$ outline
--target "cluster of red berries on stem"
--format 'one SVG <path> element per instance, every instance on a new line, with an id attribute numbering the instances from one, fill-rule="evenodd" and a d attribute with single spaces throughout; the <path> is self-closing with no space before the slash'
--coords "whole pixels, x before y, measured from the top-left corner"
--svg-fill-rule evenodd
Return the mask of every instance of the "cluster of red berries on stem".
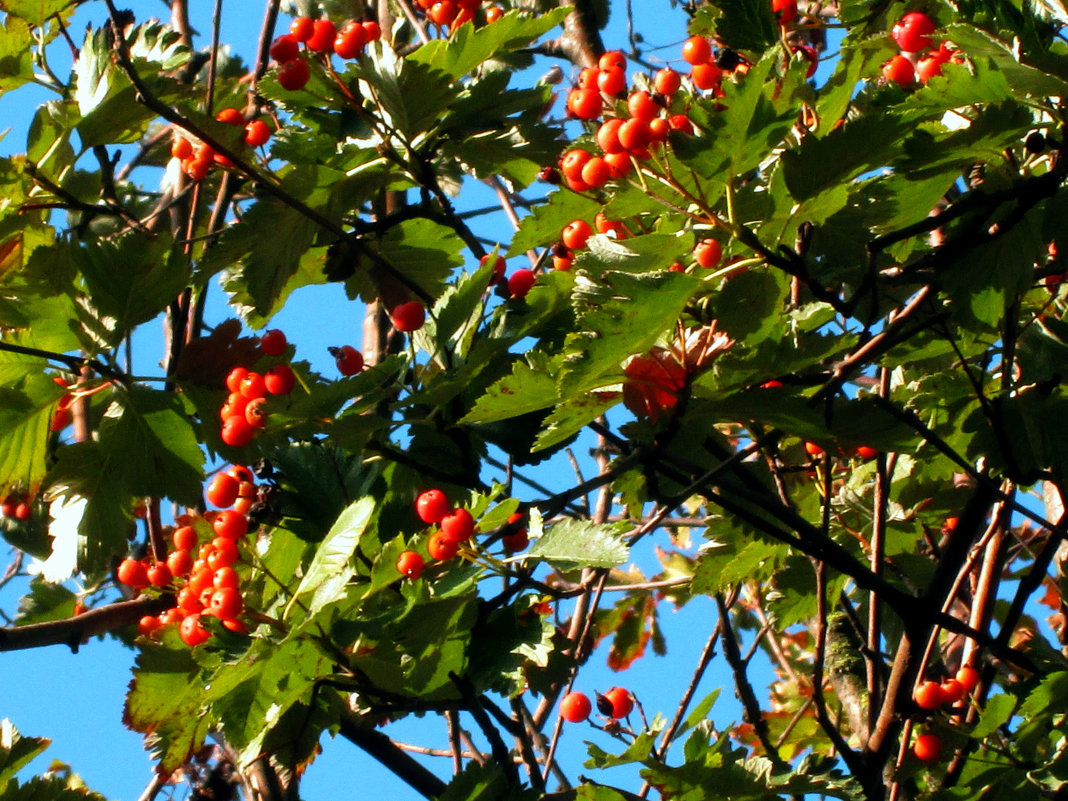
<path id="1" fill-rule="evenodd" d="M 233 163 L 206 143 L 192 140 L 179 133 L 174 139 L 171 146 L 171 155 L 180 161 L 182 172 L 192 180 L 197 181 L 205 179 L 214 166 L 231 167 Z M 244 115 L 237 109 L 229 107 L 221 110 L 216 116 L 216 120 L 244 128 L 244 142 L 251 147 L 260 147 L 268 142 L 272 134 L 270 126 L 260 118 L 245 122 Z"/>
<path id="2" fill-rule="evenodd" d="M 596 705 L 598 712 L 607 718 L 615 720 L 626 718 L 633 710 L 635 702 L 633 694 L 628 690 L 618 686 L 612 688 L 603 694 L 597 693 L 596 698 Z M 587 695 L 581 692 L 573 691 L 564 696 L 560 703 L 560 715 L 566 721 L 573 723 L 583 722 L 588 719 L 593 710 L 593 704 Z"/>
<path id="3" fill-rule="evenodd" d="M 226 385 L 230 393 L 220 411 L 222 421 L 221 438 L 224 443 L 233 447 L 244 447 L 266 425 L 267 415 L 265 407 L 268 395 L 288 395 L 295 386 L 296 377 L 291 367 L 283 362 L 271 367 L 263 374 L 240 367 L 232 368 L 226 379 Z M 286 352 L 287 343 L 284 333 L 273 328 L 261 337 L 260 348 L 264 355 L 274 358 L 282 356 Z"/>
<path id="4" fill-rule="evenodd" d="M 420 520 L 430 526 L 436 527 L 429 535 L 426 545 L 428 557 L 443 564 L 454 558 L 462 545 L 473 538 L 477 525 L 475 519 L 467 508 L 453 506 L 443 491 L 433 487 L 419 494 L 415 502 L 415 511 Z M 509 516 L 500 541 L 506 550 L 513 553 L 525 549 L 529 542 L 524 513 L 516 512 Z M 425 565 L 425 559 L 418 551 L 406 550 L 399 555 L 396 566 L 399 573 L 412 580 L 418 579 Z"/>
<path id="5" fill-rule="evenodd" d="M 904 86 L 912 85 L 916 79 L 925 84 L 932 78 L 941 74 L 943 64 L 951 60 L 957 60 L 960 56 L 944 42 L 934 49 L 932 35 L 936 29 L 936 24 L 929 16 L 921 12 L 911 12 L 906 14 L 892 27 L 891 36 L 902 52 L 889 59 L 882 67 L 882 74 L 887 81 Z"/>
<path id="6" fill-rule="evenodd" d="M 189 646 L 199 645 L 209 639 L 211 633 L 200 623 L 203 615 L 215 617 L 229 630 L 245 634 L 246 628 L 240 618 L 245 609 L 240 577 L 235 568 L 240 558 L 240 546 L 249 531 L 249 522 L 245 513 L 255 499 L 256 491 L 253 475 L 246 467 L 235 465 L 215 476 L 207 490 L 207 497 L 213 505 L 234 507 L 208 513 L 202 518 L 180 517 L 171 537 L 174 548 L 164 561 L 139 560 L 129 556 L 117 567 L 116 578 L 136 591 L 152 587 L 162 591 L 175 593 L 175 605 L 156 616 L 145 616 L 139 621 L 138 634 L 152 637 L 163 625 L 178 624 L 180 638 Z M 198 529 L 206 529 L 210 525 L 210 539 L 203 541 Z"/>
<path id="7" fill-rule="evenodd" d="M 0 504 L 0 516 L 22 522 L 29 520 L 32 516 L 33 511 L 31 502 L 22 496 L 17 494 L 6 496 Z"/>
<path id="8" fill-rule="evenodd" d="M 425 14 L 426 18 L 439 27 L 450 31 L 454 31 L 467 22 L 475 22 L 477 14 L 483 4 L 483 0 L 416 0 L 414 6 Z M 503 10 L 497 6 L 490 6 L 484 10 L 484 16 L 487 23 L 491 23 L 503 16 Z"/>
<path id="9" fill-rule="evenodd" d="M 930 712 L 944 706 L 955 706 L 977 687 L 980 679 L 978 671 L 973 667 L 967 665 L 960 668 L 954 677 L 941 682 L 927 680 L 917 685 L 914 694 L 914 701 L 919 708 Z M 938 761 L 942 751 L 942 742 L 940 736 L 926 731 L 915 738 L 912 749 L 915 756 L 923 762 L 930 763 Z"/>
<path id="10" fill-rule="evenodd" d="M 289 32 L 276 37 L 270 45 L 269 54 L 277 64 L 276 77 L 280 84 L 290 92 L 304 88 L 310 76 L 309 64 L 301 57 L 301 43 L 308 52 L 328 56 L 333 53 L 344 59 L 355 59 L 362 53 L 367 44 L 381 39 L 381 28 L 375 20 L 349 21 L 339 30 L 332 21 L 326 18 L 316 19 L 296 17 L 291 24 Z"/>

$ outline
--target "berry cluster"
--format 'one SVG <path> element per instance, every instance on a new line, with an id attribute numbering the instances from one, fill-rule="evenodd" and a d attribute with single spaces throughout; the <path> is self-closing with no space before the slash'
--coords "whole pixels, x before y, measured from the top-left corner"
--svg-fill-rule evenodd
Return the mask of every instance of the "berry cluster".
<path id="1" fill-rule="evenodd" d="M 207 143 L 192 140 L 179 133 L 173 141 L 171 147 L 171 155 L 180 161 L 182 172 L 194 181 L 203 180 L 209 173 L 213 166 L 229 167 L 233 164 L 224 156 L 218 153 Z M 229 107 L 221 110 L 216 116 L 216 120 L 244 128 L 244 142 L 251 147 L 260 147 L 268 142 L 272 134 L 270 126 L 261 119 L 254 119 L 246 123 L 244 116 L 239 110 Z"/>
<path id="2" fill-rule="evenodd" d="M 258 431 L 265 426 L 267 415 L 265 407 L 268 395 L 288 395 L 293 389 L 296 379 L 292 369 L 288 364 L 281 363 L 272 366 L 264 375 L 239 366 L 232 369 L 225 380 L 230 393 L 220 411 L 222 421 L 221 438 L 224 443 L 233 447 L 242 447 L 248 444 Z M 266 356 L 275 358 L 283 355 L 288 347 L 284 332 L 274 329 L 265 333 L 260 339 L 260 350 Z"/>
<path id="3" fill-rule="evenodd" d="M 925 84 L 932 78 L 941 74 L 943 64 L 951 60 L 959 60 L 959 54 L 943 42 L 934 50 L 931 34 L 936 30 L 935 22 L 927 15 L 921 12 L 909 12 L 892 27 L 891 36 L 902 52 L 894 56 L 883 65 L 882 74 L 886 80 L 904 86 L 911 85 L 916 79 Z"/>
<path id="4" fill-rule="evenodd" d="M 517 269 L 505 282 L 506 264 L 504 257 L 496 256 L 493 265 L 493 276 L 490 281 L 490 285 L 504 283 L 510 297 L 521 299 L 525 297 L 536 282 L 536 275 L 532 270 L 525 268 Z M 481 258 L 480 267 L 485 266 L 491 257 L 488 255 Z"/>
<path id="5" fill-rule="evenodd" d="M 476 21 L 476 15 L 482 5 L 482 0 L 416 0 L 414 7 L 418 9 L 433 23 L 443 29 L 448 29 L 451 33 L 465 23 Z M 490 6 L 484 10 L 484 16 L 487 23 L 491 23 L 503 16 L 503 10 L 496 6 Z"/>
<path id="6" fill-rule="evenodd" d="M 326 18 L 312 20 L 307 17 L 296 17 L 291 24 L 289 32 L 274 39 L 269 49 L 270 56 L 277 64 L 276 78 L 286 90 L 295 91 L 305 86 L 310 76 L 308 63 L 300 57 L 301 44 L 312 53 L 329 55 L 334 52 L 343 59 L 355 59 L 362 53 L 366 45 L 381 38 L 381 28 L 375 20 L 349 21 L 339 31 L 332 21 Z"/>
<path id="7" fill-rule="evenodd" d="M 471 540 L 477 527 L 476 521 L 468 509 L 453 506 L 441 489 L 433 488 L 418 494 L 415 504 L 415 511 L 421 521 L 437 528 L 431 532 L 426 542 L 426 552 L 431 559 L 441 563 L 447 562 L 456 556 L 462 544 Z M 516 512 L 509 516 L 501 537 L 502 546 L 509 552 L 514 553 L 525 549 L 529 542 L 528 533 L 524 523 L 525 517 L 523 513 Z M 418 579 L 426 563 L 422 554 L 413 550 L 405 550 L 399 556 L 396 565 L 398 572 L 412 580 Z"/>
<path id="8" fill-rule="evenodd" d="M 19 495 L 8 495 L 0 504 L 0 516 L 9 519 L 21 521 L 25 521 L 30 519 L 33 511 L 31 502 Z"/>
<path id="9" fill-rule="evenodd" d="M 236 465 L 215 476 L 207 490 L 207 498 L 213 505 L 234 507 L 206 514 L 203 518 L 180 517 L 172 536 L 173 549 L 164 561 L 154 562 L 127 557 L 118 567 L 116 577 L 122 583 L 138 591 L 153 587 L 161 591 L 175 593 L 175 605 L 156 616 L 145 616 L 139 622 L 138 633 L 150 637 L 161 627 L 172 623 L 179 624 L 179 636 L 189 647 L 201 644 L 211 636 L 201 623 L 201 615 L 216 617 L 228 630 L 244 633 L 246 628 L 240 619 L 245 607 L 240 587 L 240 578 L 235 568 L 239 558 L 240 544 L 249 532 L 249 521 L 245 513 L 254 501 L 256 490 L 252 473 L 245 467 Z M 198 529 L 211 532 L 202 539 Z"/>
<path id="10" fill-rule="evenodd" d="M 914 701 L 919 708 L 928 711 L 933 711 L 943 706 L 952 706 L 957 704 L 976 688 L 980 679 L 978 671 L 970 666 L 964 666 L 957 672 L 955 677 L 941 682 L 927 680 L 917 686 L 914 693 Z M 928 732 L 919 735 L 914 742 L 912 750 L 915 756 L 923 762 L 932 763 L 939 760 L 942 750 L 942 742 L 938 735 Z"/>
<path id="11" fill-rule="evenodd" d="M 626 718 L 634 710 L 634 695 L 628 690 L 618 686 L 612 688 L 605 693 L 596 695 L 596 705 L 599 713 L 605 717 L 615 720 Z M 573 691 L 564 696 L 560 703 L 560 714 L 563 719 L 572 723 L 578 723 L 588 719 L 593 710 L 593 705 L 587 695 L 581 692 Z"/>

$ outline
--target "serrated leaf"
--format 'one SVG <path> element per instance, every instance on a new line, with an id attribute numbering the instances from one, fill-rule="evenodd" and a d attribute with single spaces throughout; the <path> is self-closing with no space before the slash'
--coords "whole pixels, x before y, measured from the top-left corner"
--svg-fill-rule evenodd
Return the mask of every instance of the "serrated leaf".
<path id="1" fill-rule="evenodd" d="M 534 542 L 527 554 L 532 558 L 536 558 L 563 569 L 573 569 L 577 567 L 610 567 L 622 564 L 627 560 L 630 551 L 620 535 L 629 528 L 618 524 L 596 524 L 574 519 L 567 519 L 556 523 L 546 529 L 544 534 Z"/>
<path id="2" fill-rule="evenodd" d="M 33 39 L 29 23 L 16 15 L 8 15 L 0 29 L 0 94 L 16 88 L 32 80 L 33 71 L 32 52 Z"/>
<path id="3" fill-rule="evenodd" d="M 22 767 L 26 765 L 44 751 L 50 745 L 50 739 L 34 737 L 23 737 L 11 721 L 6 718 L 0 721 L 0 797 L 6 798 L 5 789 Z"/>
<path id="4" fill-rule="evenodd" d="M 490 386 L 478 400 L 472 410 L 461 419 L 460 423 L 487 423 L 505 420 L 527 413 L 547 408 L 553 404 L 556 397 L 556 387 L 552 368 L 559 363 L 538 352 L 527 353 L 526 360 L 518 359 L 514 362 L 511 374 L 500 379 Z"/>
<path id="5" fill-rule="evenodd" d="M 527 46 L 538 37 L 560 24 L 571 11 L 569 7 L 561 7 L 534 16 L 514 11 L 507 13 L 492 24 L 478 27 L 462 25 L 448 39 L 438 39 L 425 44 L 408 57 L 408 61 L 419 62 L 458 78 L 470 72 L 484 62 Z"/>
<path id="6" fill-rule="evenodd" d="M 970 734 L 973 738 L 982 739 L 992 734 L 1003 725 L 1009 721 L 1012 716 L 1017 704 L 1017 700 L 1014 696 L 1006 694 L 998 694 L 990 697 L 986 702 L 979 719 Z"/>
<path id="7" fill-rule="evenodd" d="M 769 3 L 753 2 L 749 0 L 717 0 L 716 5 L 702 8 L 695 17 L 692 30 L 703 33 L 713 33 L 729 48 L 744 52 L 749 56 L 762 53 L 779 40 L 779 26 Z"/>
<path id="8" fill-rule="evenodd" d="M 309 616 L 313 616 L 328 604 L 335 602 L 344 590 L 352 574 L 351 562 L 362 537 L 370 522 L 376 507 L 374 498 L 364 497 L 352 504 L 342 513 L 317 549 L 300 584 L 287 607 L 283 616 L 288 617 L 297 605 Z"/>
<path id="9" fill-rule="evenodd" d="M 644 353 L 666 332 L 671 329 L 701 282 L 686 273 L 664 272 L 636 274 L 612 272 L 604 274 L 602 284 L 577 283 L 573 301 L 579 313 L 578 331 L 567 337 L 567 353 L 559 383 L 559 394 L 564 397 L 604 386 L 607 372 L 620 373 L 623 361 L 630 355 Z"/>
<path id="10" fill-rule="evenodd" d="M 146 744 L 160 764 L 160 770 L 169 773 L 181 766 L 201 747 L 213 723 L 202 707 L 203 686 L 200 668 L 194 660 L 190 649 L 179 640 L 176 631 L 171 631 L 165 638 L 164 644 L 143 648 L 138 655 L 124 710 L 123 721 L 129 728 L 146 734 Z"/>
<path id="11" fill-rule="evenodd" d="M 531 215 L 523 219 L 513 239 L 506 255 L 509 259 L 530 249 L 543 247 L 559 240 L 562 229 L 574 219 L 584 219 L 590 222 L 601 209 L 601 205 L 595 200 L 582 194 L 559 190 L 550 194 L 546 203 L 535 207 Z"/>

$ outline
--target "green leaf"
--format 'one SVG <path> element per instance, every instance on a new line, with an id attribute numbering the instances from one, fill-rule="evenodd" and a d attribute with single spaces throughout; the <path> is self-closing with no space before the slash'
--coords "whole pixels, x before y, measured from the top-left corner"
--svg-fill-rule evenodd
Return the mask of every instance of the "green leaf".
<path id="1" fill-rule="evenodd" d="M 750 56 L 761 54 L 779 40 L 779 26 L 769 3 L 753 2 L 749 0 L 718 0 L 715 6 L 708 6 L 700 9 L 695 17 L 692 29 L 698 33 L 713 34 L 731 49 L 741 51 Z"/>
<path id="2" fill-rule="evenodd" d="M 6 351 L 0 354 L 0 490 L 6 494 L 13 487 L 17 486 L 30 495 L 35 494 L 46 473 L 51 418 L 54 406 L 64 392 L 42 370 L 41 360 Z"/>
<path id="3" fill-rule="evenodd" d="M 529 46 L 533 40 L 560 24 L 572 10 L 568 7 L 559 7 L 534 16 L 514 11 L 507 13 L 492 24 L 478 27 L 463 25 L 446 39 L 437 39 L 425 44 L 408 57 L 407 61 L 420 63 L 458 78 L 472 71 L 484 62 Z"/>
<path id="4" fill-rule="evenodd" d="M 604 386 L 609 372 L 619 374 L 623 362 L 629 355 L 647 352 L 665 332 L 670 331 L 700 283 L 689 274 L 666 271 L 635 275 L 619 272 L 606 273 L 599 284 L 576 284 L 573 302 L 579 314 L 578 331 L 568 335 L 564 369 L 559 381 L 560 395 L 566 397 Z"/>
<path id="5" fill-rule="evenodd" d="M 20 599 L 16 625 L 27 625 L 71 618 L 74 614 L 77 595 L 61 584 L 51 583 L 36 575 L 30 582 L 30 592 Z"/>
<path id="6" fill-rule="evenodd" d="M 0 94 L 14 89 L 32 80 L 33 71 L 32 60 L 32 52 L 33 38 L 29 23 L 18 16 L 10 15 L 4 21 L 0 31 Z"/>
<path id="7" fill-rule="evenodd" d="M 388 46 L 372 45 L 367 51 L 369 57 L 361 61 L 361 66 L 358 72 L 364 78 L 367 91 L 384 123 L 410 142 L 427 132 L 455 98 L 460 88 L 444 70 L 416 58 L 404 58 Z"/>
<path id="8" fill-rule="evenodd" d="M 18 772 L 27 764 L 43 752 L 51 744 L 47 738 L 23 737 L 15 726 L 5 717 L 0 723 L 0 797 L 7 798 L 5 790 Z"/>
<path id="9" fill-rule="evenodd" d="M 350 565 L 363 535 L 369 524 L 376 507 L 374 498 L 364 497 L 352 504 L 342 513 L 317 549 L 305 574 L 283 616 L 288 617 L 295 606 L 300 606 L 310 616 L 314 616 L 328 604 L 335 602 L 342 594 L 353 571 Z"/>
<path id="10" fill-rule="evenodd" d="M 982 739 L 992 734 L 1011 719 L 1017 704 L 1017 697 L 1007 694 L 996 694 L 987 700 L 978 721 L 970 733 L 973 738 Z"/>
<path id="11" fill-rule="evenodd" d="M 70 255 L 85 282 L 86 293 L 98 317 L 108 322 L 110 344 L 117 344 L 137 325 L 153 319 L 163 312 L 185 285 L 188 275 L 184 267 L 184 259 L 169 260 L 167 238 L 140 232 L 132 232 L 109 240 L 98 239 L 80 246 L 72 245 Z"/>
<path id="12" fill-rule="evenodd" d="M 554 403 L 556 396 L 555 380 L 552 376 L 560 364 L 560 359 L 552 359 L 538 351 L 529 351 L 524 359 L 518 359 L 514 362 L 511 374 L 500 379 L 490 386 L 467 415 L 461 419 L 460 423 L 487 423 L 505 420 L 527 413 L 547 408 Z"/>
<path id="13" fill-rule="evenodd" d="M 528 553 L 528 557 L 540 559 L 563 569 L 572 569 L 576 567 L 610 567 L 624 563 L 628 559 L 629 549 L 622 539 L 622 534 L 630 528 L 620 524 L 596 524 L 574 519 L 566 519 L 552 525 L 533 544 Z"/>
<path id="14" fill-rule="evenodd" d="M 0 9 L 9 15 L 21 18 L 35 26 L 42 27 L 49 18 L 70 6 L 74 5 L 74 0 L 3 0 L 0 4 Z"/>
<path id="15" fill-rule="evenodd" d="M 171 630 L 161 644 L 143 648 L 138 655 L 134 675 L 126 700 L 123 721 L 127 727 L 146 734 L 146 745 L 160 764 L 158 769 L 169 773 L 184 764 L 203 744 L 213 722 L 202 708 L 203 682 L 200 669 L 194 660 L 190 648 L 179 640 L 176 631 Z"/>
<path id="16" fill-rule="evenodd" d="M 559 240 L 562 229 L 573 220 L 581 218 L 591 222 L 602 206 L 595 200 L 585 195 L 568 191 L 558 190 L 549 195 L 547 203 L 534 207 L 531 215 L 523 219 L 513 239 L 505 257 L 510 258 L 534 248 L 539 248 Z"/>

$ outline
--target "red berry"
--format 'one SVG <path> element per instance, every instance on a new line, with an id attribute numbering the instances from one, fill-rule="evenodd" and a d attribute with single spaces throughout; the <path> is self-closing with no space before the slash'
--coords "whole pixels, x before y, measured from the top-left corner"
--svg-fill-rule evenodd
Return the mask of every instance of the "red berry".
<path id="1" fill-rule="evenodd" d="M 285 352 L 287 345 L 287 340 L 285 334 L 281 330 L 275 329 L 270 329 L 263 334 L 260 338 L 260 349 L 266 355 L 272 357 L 279 357 Z"/>
<path id="2" fill-rule="evenodd" d="M 295 37 L 289 34 L 283 34 L 275 39 L 271 44 L 269 50 L 270 57 L 280 64 L 293 61 L 299 57 L 299 42 Z"/>
<path id="3" fill-rule="evenodd" d="M 698 36 L 692 36 L 684 42 L 681 51 L 683 59 L 688 63 L 692 65 L 705 64 L 711 57 L 712 53 L 710 44 L 704 37 Z"/>
<path id="4" fill-rule="evenodd" d="M 485 16 L 487 23 L 491 23 L 500 19 L 504 14 L 503 10 L 497 6 L 492 6 L 485 10 Z"/>
<path id="5" fill-rule="evenodd" d="M 236 540 L 245 536 L 248 531 L 248 520 L 244 515 L 232 510 L 226 510 L 218 513 L 213 522 L 213 530 L 216 536 L 231 540 Z"/>
<path id="6" fill-rule="evenodd" d="M 351 22 L 337 35 L 333 47 L 336 54 L 340 57 L 346 59 L 356 59 L 362 51 L 366 43 L 366 32 L 360 22 Z"/>
<path id="7" fill-rule="evenodd" d="M 381 29 L 379 23 L 373 20 L 369 20 L 361 23 L 366 35 L 366 42 L 378 41 L 381 37 Z"/>
<path id="8" fill-rule="evenodd" d="M 666 96 L 672 96 L 681 86 L 681 75 L 677 72 L 669 67 L 665 67 L 657 72 L 654 78 L 654 87 L 657 92 Z"/>
<path id="9" fill-rule="evenodd" d="M 869 460 L 874 458 L 878 455 L 878 450 L 869 446 L 862 446 L 864 445 L 856 447 L 856 453 L 857 457 L 863 460 Z"/>
<path id="10" fill-rule="evenodd" d="M 582 219 L 573 221 L 563 228 L 561 235 L 561 240 L 564 246 L 571 250 L 576 250 L 584 247 L 588 239 L 593 234 L 592 227 Z"/>
<path id="11" fill-rule="evenodd" d="M 217 507 L 222 508 L 230 507 L 238 497 L 240 482 L 232 476 L 225 473 L 218 473 L 212 479 L 205 493 L 208 502 Z"/>
<path id="12" fill-rule="evenodd" d="M 891 35 L 900 49 L 905 52 L 912 53 L 924 50 L 931 46 L 930 34 L 935 30 L 935 23 L 930 17 L 920 12 L 912 12 L 907 14 L 897 23 L 893 27 Z"/>
<path id="13" fill-rule="evenodd" d="M 709 62 L 694 65 L 691 70 L 690 78 L 695 87 L 701 90 L 710 90 L 718 87 L 722 79 L 723 73 L 716 64 Z"/>
<path id="14" fill-rule="evenodd" d="M 427 549 L 430 556 L 434 559 L 442 562 L 450 560 L 456 555 L 459 543 L 454 542 L 447 537 L 443 531 L 436 531 L 429 539 L 427 545 Z"/>
<path id="15" fill-rule="evenodd" d="M 245 376 L 241 382 L 239 391 L 241 395 L 250 400 L 265 397 L 266 391 L 263 376 L 256 372 L 250 371 Z"/>
<path id="16" fill-rule="evenodd" d="M 607 713 L 612 718 L 619 719 L 627 717 L 633 709 L 634 705 L 633 697 L 629 691 L 621 687 L 614 687 L 602 696 L 604 700 L 608 702 L 610 709 Z"/>
<path id="17" fill-rule="evenodd" d="M 255 429 L 248 423 L 243 414 L 239 415 L 235 414 L 224 420 L 220 436 L 223 442 L 232 447 L 243 447 L 249 443 L 255 434 Z"/>
<path id="18" fill-rule="evenodd" d="M 304 60 L 298 58 L 280 64 L 276 72 L 276 76 L 279 83 L 284 89 L 291 91 L 298 91 L 308 83 L 310 72 L 308 65 Z"/>
<path id="19" fill-rule="evenodd" d="M 216 120 L 224 123 L 243 126 L 245 122 L 244 118 L 241 112 L 235 108 L 227 107 L 219 111 L 216 115 Z"/>
<path id="20" fill-rule="evenodd" d="M 194 560 L 189 550 L 175 550 L 168 555 L 166 563 L 173 576 L 186 576 L 192 569 Z"/>
<path id="21" fill-rule="evenodd" d="M 648 144 L 651 138 L 651 131 L 648 122 L 641 119 L 633 118 L 625 121 L 618 130 L 618 136 L 620 144 L 625 150 L 638 155 Z"/>
<path id="22" fill-rule="evenodd" d="M 576 148 L 568 151 L 562 158 L 560 164 L 560 169 L 564 176 L 568 178 L 580 178 L 582 168 L 592 156 L 588 151 Z"/>
<path id="23" fill-rule="evenodd" d="M 292 22 L 289 29 L 290 33 L 295 40 L 299 42 L 305 42 L 313 35 L 314 29 L 314 21 L 307 17 L 297 17 Z"/>
<path id="24" fill-rule="evenodd" d="M 628 108 L 632 118 L 646 121 L 647 122 L 657 117 L 660 111 L 660 106 L 655 103 L 649 93 L 643 90 L 632 93 L 628 99 Z"/>
<path id="25" fill-rule="evenodd" d="M 612 118 L 601 124 L 596 135 L 597 144 L 605 154 L 620 153 L 626 151 L 619 139 L 619 130 L 625 121 L 618 118 Z M 578 174 L 581 175 L 581 168 L 590 157 L 585 151 L 572 151 L 586 154 Z"/>
<path id="26" fill-rule="evenodd" d="M 147 569 L 146 575 L 150 584 L 156 587 L 167 587 L 173 580 L 173 576 L 171 570 L 166 562 L 157 562 Z"/>
<path id="27" fill-rule="evenodd" d="M 787 25 L 796 19 L 798 13 L 796 0 L 772 0 L 772 9 L 773 13 L 779 16 L 779 21 L 780 25 Z"/>
<path id="28" fill-rule="evenodd" d="M 396 565 L 398 572 L 410 579 L 414 580 L 418 579 L 424 566 L 424 560 L 421 555 L 413 551 L 404 551 L 399 556 Z"/>
<path id="29" fill-rule="evenodd" d="M 702 267 L 706 269 L 712 269 L 718 265 L 722 257 L 722 247 L 717 239 L 707 238 L 700 241 L 694 249 L 694 256 L 697 263 Z"/>
<path id="30" fill-rule="evenodd" d="M 518 528 L 513 532 L 502 537 L 502 544 L 506 550 L 513 553 L 525 549 L 529 542 L 527 527 L 523 526 Z M 524 514 L 517 512 L 509 516 L 507 523 L 511 526 L 515 526 L 524 520 Z"/>
<path id="31" fill-rule="evenodd" d="M 970 666 L 963 666 L 957 673 L 955 678 L 963 687 L 966 693 L 973 691 L 980 681 L 980 676 L 978 671 L 974 668 Z"/>
<path id="32" fill-rule="evenodd" d="M 265 373 L 263 378 L 266 391 L 271 394 L 276 395 L 285 395 L 291 392 L 295 384 L 295 376 L 292 370 L 288 365 L 280 364 L 272 367 Z"/>
<path id="33" fill-rule="evenodd" d="M 358 374 L 363 370 L 364 364 L 364 360 L 361 352 L 348 344 L 337 349 L 335 354 L 336 364 L 339 371 L 343 376 L 350 376 Z"/>
<path id="34" fill-rule="evenodd" d="M 337 36 L 337 31 L 333 22 L 328 19 L 317 19 L 312 23 L 313 27 L 312 34 L 305 42 L 306 46 L 311 50 L 315 52 L 328 53 L 333 51 L 333 44 Z"/>
<path id="35" fill-rule="evenodd" d="M 465 541 L 471 537 L 475 528 L 475 523 L 474 519 L 468 510 L 458 507 L 440 519 L 440 526 L 442 531 L 449 540 L 458 543 Z"/>
<path id="36" fill-rule="evenodd" d="M 593 120 L 599 117 L 602 109 L 602 102 L 599 92 L 592 88 L 577 88 L 570 91 L 567 98 L 567 108 L 576 118 L 584 120 Z"/>
<path id="37" fill-rule="evenodd" d="M 824 454 L 824 450 L 821 446 L 814 442 L 806 441 L 804 444 L 804 449 L 809 456 L 815 457 L 819 457 Z"/>
<path id="38" fill-rule="evenodd" d="M 957 679 L 949 679 L 940 684 L 946 704 L 951 705 L 956 703 L 964 698 L 966 691 L 963 685 Z"/>
<path id="39" fill-rule="evenodd" d="M 898 54 L 893 57 L 882 66 L 882 74 L 886 80 L 904 86 L 913 83 L 915 71 L 911 61 L 904 55 Z"/>
<path id="40" fill-rule="evenodd" d="M 425 322 L 425 309 L 417 300 L 401 304 L 394 308 L 392 315 L 393 326 L 396 330 L 402 332 L 412 332 L 421 328 Z"/>
<path id="41" fill-rule="evenodd" d="M 231 370 L 226 379 L 226 386 L 231 393 L 239 393 L 242 381 L 248 373 L 247 369 L 243 367 L 236 367 Z"/>
<path id="42" fill-rule="evenodd" d="M 252 400 L 246 405 L 244 413 L 245 419 L 252 427 L 257 429 L 264 428 L 266 425 L 268 414 L 264 407 L 266 403 L 266 398 L 257 398 Z"/>
<path id="43" fill-rule="evenodd" d="M 581 175 L 581 180 L 592 188 L 598 188 L 605 185 L 611 177 L 611 169 L 607 162 L 601 157 L 593 156 L 584 166 Z"/>
<path id="44" fill-rule="evenodd" d="M 623 52 L 619 50 L 608 51 L 601 55 L 599 59 L 598 66 L 600 70 L 605 71 L 615 68 L 620 69 L 625 69 L 626 65 L 626 58 Z"/>
<path id="45" fill-rule="evenodd" d="M 493 262 L 493 278 L 491 283 L 495 283 L 504 277 L 506 269 L 506 262 L 504 258 L 498 255 Z M 480 267 L 484 267 L 491 257 L 487 255 L 480 258 Z"/>
<path id="46" fill-rule="evenodd" d="M 924 762 L 931 763 L 936 762 L 941 755 L 942 745 L 941 739 L 937 735 L 926 733 L 917 737 L 913 747 L 913 752 L 917 758 Z"/>
<path id="47" fill-rule="evenodd" d="M 172 540 L 176 549 L 181 550 L 190 551 L 198 545 L 199 538 L 194 528 L 190 526 L 181 526 L 175 530 L 172 536 Z"/>
<path id="48" fill-rule="evenodd" d="M 623 69 L 618 67 L 610 67 L 601 71 L 598 77 L 597 85 L 599 90 L 604 93 L 611 96 L 619 95 L 626 90 L 626 75 Z"/>
<path id="49" fill-rule="evenodd" d="M 570 692 L 560 701 L 560 716 L 565 720 L 572 723 L 578 723 L 587 720 L 592 711 L 592 704 L 590 700 L 584 693 L 578 692 Z"/>
<path id="50" fill-rule="evenodd" d="M 927 710 L 933 710 L 945 703 L 946 698 L 941 686 L 938 682 L 932 681 L 925 681 L 915 690 L 915 702 L 921 708 Z"/>
<path id="51" fill-rule="evenodd" d="M 423 492 L 417 498 L 415 504 L 417 514 L 422 521 L 429 524 L 438 524 L 449 512 L 451 508 L 446 495 L 439 489 L 434 488 Z"/>
<path id="52" fill-rule="evenodd" d="M 32 506 L 28 503 L 23 502 L 18 504 L 17 504 L 14 510 L 14 518 L 21 521 L 26 521 L 30 519 L 32 515 Z"/>
<path id="53" fill-rule="evenodd" d="M 194 647 L 206 641 L 210 638 L 210 633 L 200 625 L 199 619 L 200 615 L 197 611 L 186 616 L 181 622 L 179 629 L 179 635 L 183 642 L 190 647 Z"/>
<path id="54" fill-rule="evenodd" d="M 138 624 L 138 634 L 141 636 L 150 636 L 162 625 L 160 619 L 155 616 L 148 615 L 141 618 Z"/>
<path id="55" fill-rule="evenodd" d="M 258 147 L 266 144 L 269 140 L 272 132 L 267 123 L 260 119 L 256 119 L 247 123 L 245 127 L 245 140 L 248 145 L 252 147 Z"/>
<path id="56" fill-rule="evenodd" d="M 184 161 L 192 156 L 193 152 L 193 148 L 191 142 L 187 139 L 183 137 L 179 137 L 172 142 L 171 149 L 171 153 L 172 157 L 177 158 Z"/>
<path id="57" fill-rule="evenodd" d="M 135 589 L 143 589 L 149 585 L 149 580 L 145 564 L 138 560 L 132 557 L 128 557 L 119 564 L 116 575 L 120 582 Z"/>
<path id="58" fill-rule="evenodd" d="M 243 599 L 240 591 L 232 587 L 222 587 L 214 590 L 211 595 L 207 613 L 217 617 L 221 620 L 234 620 L 243 612 Z"/>
<path id="59" fill-rule="evenodd" d="M 520 268 L 511 275 L 508 280 L 508 287 L 509 293 L 513 298 L 521 299 L 525 297 L 536 282 L 536 277 L 532 270 L 524 268 Z"/>

